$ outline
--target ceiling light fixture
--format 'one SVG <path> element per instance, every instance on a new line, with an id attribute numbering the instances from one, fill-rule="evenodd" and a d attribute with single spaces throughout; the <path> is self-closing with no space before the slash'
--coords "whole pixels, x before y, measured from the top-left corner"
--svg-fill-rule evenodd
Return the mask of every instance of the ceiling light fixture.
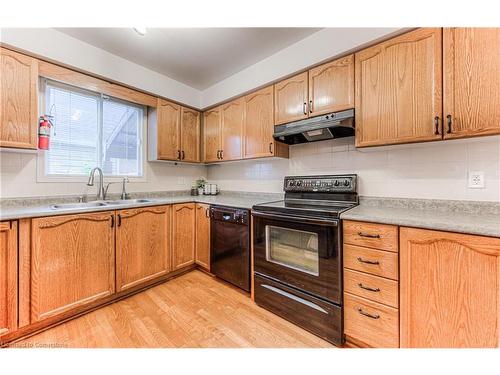
<path id="1" fill-rule="evenodd" d="M 140 35 L 143 36 L 147 33 L 147 29 L 144 27 L 133 27 L 133 30 Z"/>

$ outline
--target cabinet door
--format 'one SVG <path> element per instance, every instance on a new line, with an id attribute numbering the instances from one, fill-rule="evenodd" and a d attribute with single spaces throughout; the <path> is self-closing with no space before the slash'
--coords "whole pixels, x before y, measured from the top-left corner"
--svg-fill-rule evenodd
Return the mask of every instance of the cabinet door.
<path id="1" fill-rule="evenodd" d="M 158 99 L 157 114 L 157 147 L 158 159 L 167 160 L 180 160 L 181 156 L 180 129 L 181 107 L 178 105 L 162 99 Z"/>
<path id="2" fill-rule="evenodd" d="M 175 204 L 172 208 L 173 212 L 172 229 L 172 270 L 176 270 L 192 264 L 194 264 L 195 256 L 195 203 L 187 203 L 185 204 Z"/>
<path id="3" fill-rule="evenodd" d="M 29 149 L 37 149 L 38 104 L 38 60 L 0 47 L 0 147 L 24 148 Z"/>
<path id="4" fill-rule="evenodd" d="M 275 84 L 274 88 L 275 122 L 276 125 L 304 119 L 308 117 L 308 72 L 304 72 L 302 73 Z"/>
<path id="5" fill-rule="evenodd" d="M 221 107 L 217 107 L 204 113 L 204 162 L 218 161 L 221 148 Z"/>
<path id="6" fill-rule="evenodd" d="M 95 213 L 37 218 L 32 220 L 31 267 L 31 323 L 82 307 L 103 298 L 112 295 L 115 290 L 115 275 L 114 212 Z"/>
<path id="7" fill-rule="evenodd" d="M 116 291 L 121 291 L 166 274 L 169 270 L 169 206 L 164 206 L 122 210 L 117 213 L 116 250 Z"/>
<path id="8" fill-rule="evenodd" d="M 248 95 L 244 97 L 245 105 L 244 142 L 244 158 L 266 157 L 273 156 L 274 152 L 274 142 L 273 135 L 274 131 L 273 112 L 273 87 L 271 86 Z"/>
<path id="9" fill-rule="evenodd" d="M 309 110 L 310 116 L 315 116 L 331 112 L 354 108 L 354 55 L 350 55 L 309 70 Z"/>
<path id="10" fill-rule="evenodd" d="M 188 162 L 200 162 L 200 113 L 194 110 L 182 107 L 181 122 L 181 160 Z"/>
<path id="11" fill-rule="evenodd" d="M 442 111 L 441 38 L 441 28 L 433 29 L 420 29 L 389 40 L 364 50 L 356 54 L 355 61 L 356 89 L 355 107 L 356 111 L 356 147 L 441 140 Z"/>
<path id="12" fill-rule="evenodd" d="M 209 205 L 196 203 L 196 264 L 201 266 L 210 271 L 210 228 Z"/>
<path id="13" fill-rule="evenodd" d="M 446 117 L 444 139 L 495 134 L 500 134 L 500 28 L 445 28 L 443 32 L 444 65 L 444 113 Z"/>
<path id="14" fill-rule="evenodd" d="M 400 281 L 401 347 L 451 348 L 466 347 L 495 347 L 499 345 L 500 309 L 500 239 L 494 238 L 408 228 L 400 228 L 401 245 L 400 250 Z"/>
<path id="15" fill-rule="evenodd" d="M 244 119 L 244 98 L 240 98 L 222 106 L 222 160 L 237 160 L 242 158 L 243 151 L 242 150 L 243 127 Z"/>
<path id="16" fill-rule="evenodd" d="M 0 337 L 6 334 L 13 332 L 17 327 L 17 314 L 18 310 L 17 303 L 17 264 L 18 254 L 17 233 L 17 221 L 0 222 Z"/>

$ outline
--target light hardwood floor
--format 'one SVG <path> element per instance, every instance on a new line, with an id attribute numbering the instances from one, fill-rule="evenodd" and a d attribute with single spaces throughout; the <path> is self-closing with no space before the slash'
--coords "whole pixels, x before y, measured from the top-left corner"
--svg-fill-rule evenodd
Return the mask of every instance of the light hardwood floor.
<path id="1" fill-rule="evenodd" d="M 113 347 L 140 347 L 151 348 L 155 347 L 176 348 L 185 347 L 234 348 L 245 347 L 249 348 L 288 347 L 333 347 L 329 343 L 259 307 L 243 292 L 200 271 L 193 271 L 177 278 L 53 328 L 12 345 L 16 347 L 34 347 L 38 346 L 108 348 Z"/>

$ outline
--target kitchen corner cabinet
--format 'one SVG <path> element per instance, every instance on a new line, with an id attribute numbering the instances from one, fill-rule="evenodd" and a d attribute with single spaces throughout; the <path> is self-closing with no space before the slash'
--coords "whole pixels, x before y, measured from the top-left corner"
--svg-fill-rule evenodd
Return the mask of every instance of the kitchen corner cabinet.
<path id="1" fill-rule="evenodd" d="M 157 102 L 157 108 L 150 111 L 149 120 L 149 145 L 150 151 L 149 160 L 164 160 L 190 162 L 200 162 L 200 116 L 199 112 L 159 98 Z"/>
<path id="2" fill-rule="evenodd" d="M 354 56 L 352 54 L 319 66 L 277 83 L 274 86 L 275 124 L 277 125 L 333 112 L 354 108 Z"/>
<path id="3" fill-rule="evenodd" d="M 195 203 L 184 203 L 182 204 L 176 204 L 172 206 L 172 270 L 175 270 L 194 264 L 195 260 L 195 232 L 196 228 L 195 223 L 196 219 L 195 214 Z"/>
<path id="4" fill-rule="evenodd" d="M 204 268 L 209 271 L 210 269 L 210 220 L 209 211 L 210 207 L 209 205 L 197 203 L 196 206 L 196 245 L 195 260 L 196 264 Z"/>
<path id="5" fill-rule="evenodd" d="M 239 98 L 223 105 L 221 109 L 221 117 L 222 121 L 221 132 L 221 143 L 220 160 L 237 160 L 242 159 L 243 153 L 242 143 L 243 131 L 243 126 L 245 114 L 245 105 L 244 98 Z"/>
<path id="6" fill-rule="evenodd" d="M 445 28 L 443 31 L 444 103 L 445 122 L 444 127 L 444 139 L 496 134 L 500 134 L 500 28 Z"/>
<path id="7" fill-rule="evenodd" d="M 86 306 L 105 297 L 112 295 L 115 291 L 115 247 L 114 212 L 105 212 L 38 218 L 32 220 L 31 261 L 31 323 Z"/>
<path id="8" fill-rule="evenodd" d="M 498 347 L 500 340 L 500 239 L 495 238 L 410 228 L 400 228 L 400 297 L 401 347 L 450 348 L 469 347 Z"/>
<path id="9" fill-rule="evenodd" d="M 37 149 L 38 102 L 38 60 L 28 56 L 0 47 L 0 147 L 18 148 L 25 149 Z"/>
<path id="10" fill-rule="evenodd" d="M 355 75 L 356 147 L 384 145 L 438 140 L 442 139 L 442 33 L 441 28 L 423 28 L 402 35 L 363 50 L 355 54 Z"/>
<path id="11" fill-rule="evenodd" d="M 170 269 L 169 238 L 170 206 L 156 206 L 150 207 L 117 211 L 116 216 L 116 291 L 120 292 L 168 273 Z"/>
<path id="12" fill-rule="evenodd" d="M 221 142 L 221 128 L 222 124 L 221 119 L 221 106 L 205 111 L 203 115 L 204 119 L 203 124 L 203 134 L 204 138 L 203 157 L 204 162 L 212 162 L 220 160 Z"/>
<path id="13" fill-rule="evenodd" d="M 17 280 L 18 258 L 18 242 L 17 221 L 5 221 L 0 223 L 0 337 L 10 333 L 17 329 L 18 313 L 18 289 Z"/>

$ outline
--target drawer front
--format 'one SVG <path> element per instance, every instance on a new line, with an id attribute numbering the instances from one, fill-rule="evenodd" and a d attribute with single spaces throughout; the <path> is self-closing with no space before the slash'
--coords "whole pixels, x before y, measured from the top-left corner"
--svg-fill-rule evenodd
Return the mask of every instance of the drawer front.
<path id="1" fill-rule="evenodd" d="M 354 295 L 366 298 L 370 300 L 396 308 L 399 306 L 398 289 L 398 282 L 396 281 L 356 271 L 345 269 L 344 272 L 344 291 Z"/>
<path id="2" fill-rule="evenodd" d="M 395 252 L 399 252 L 398 239 L 398 226 L 373 223 L 369 223 L 352 221 L 343 221 L 343 235 L 344 243 Z"/>
<path id="3" fill-rule="evenodd" d="M 344 267 L 355 270 L 395 280 L 398 280 L 398 254 L 386 251 L 383 251 L 344 244 L 343 252 L 344 254 Z"/>
<path id="4" fill-rule="evenodd" d="M 384 347 L 390 348 L 395 347 L 399 347 L 399 317 L 398 310 L 346 293 L 344 295 L 344 333 L 348 336 L 361 341 L 373 347 L 379 348 Z"/>

